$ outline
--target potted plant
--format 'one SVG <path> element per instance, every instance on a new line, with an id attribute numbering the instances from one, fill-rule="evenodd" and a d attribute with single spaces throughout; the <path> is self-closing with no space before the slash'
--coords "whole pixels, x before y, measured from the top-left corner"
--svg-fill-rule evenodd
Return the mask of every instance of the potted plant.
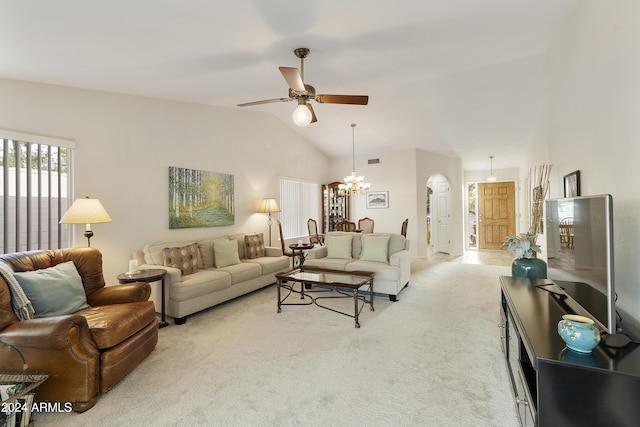
<path id="1" fill-rule="evenodd" d="M 531 227 L 527 233 L 521 233 L 520 235 L 508 236 L 502 245 L 509 252 L 515 252 L 516 257 L 512 263 L 512 276 L 517 277 L 542 278 L 547 278 L 547 264 L 542 260 L 537 258 L 537 254 L 542 252 L 540 246 L 536 244 L 537 235 Z"/>
<path id="2" fill-rule="evenodd" d="M 531 193 L 531 214 L 530 218 L 531 222 L 528 232 L 513 236 L 507 236 L 502 246 L 506 248 L 508 252 L 515 252 L 516 257 L 512 264 L 512 274 L 514 277 L 547 278 L 547 266 L 545 261 L 537 258 L 537 254 L 542 252 L 540 246 L 536 244 L 537 237 L 542 229 L 544 201 L 548 192 L 549 186 L 549 177 L 552 166 L 543 164 L 530 173 L 530 181 L 532 184 Z"/>

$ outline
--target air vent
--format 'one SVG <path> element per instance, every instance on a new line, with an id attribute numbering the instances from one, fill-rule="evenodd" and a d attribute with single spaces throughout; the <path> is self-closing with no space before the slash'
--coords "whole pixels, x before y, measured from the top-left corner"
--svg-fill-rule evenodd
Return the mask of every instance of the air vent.
<path id="1" fill-rule="evenodd" d="M 368 160 L 368 164 L 378 164 L 380 163 L 380 159 L 378 158 L 374 159 L 370 159 Z"/>

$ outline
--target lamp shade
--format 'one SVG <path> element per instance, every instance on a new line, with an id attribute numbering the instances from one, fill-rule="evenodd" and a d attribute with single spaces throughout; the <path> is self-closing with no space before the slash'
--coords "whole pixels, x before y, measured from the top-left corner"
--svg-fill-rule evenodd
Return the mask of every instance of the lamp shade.
<path id="1" fill-rule="evenodd" d="M 76 199 L 74 202 L 64 215 L 60 221 L 61 224 L 91 224 L 111 222 L 113 221 L 98 199 L 90 198 L 88 197 Z"/>
<path id="2" fill-rule="evenodd" d="M 281 211 L 278 205 L 276 200 L 273 198 L 264 198 L 258 211 L 258 213 L 268 213 L 279 212 Z"/>

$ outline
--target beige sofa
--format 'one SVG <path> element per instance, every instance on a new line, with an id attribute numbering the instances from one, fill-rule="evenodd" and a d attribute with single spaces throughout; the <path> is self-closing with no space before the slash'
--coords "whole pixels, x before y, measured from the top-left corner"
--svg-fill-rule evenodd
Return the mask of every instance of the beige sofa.
<path id="1" fill-rule="evenodd" d="M 264 247 L 263 238 L 261 234 L 240 234 L 195 240 L 154 242 L 146 245 L 141 253 L 136 253 L 141 269 L 160 268 L 167 270 L 165 281 L 165 309 L 167 315 L 173 317 L 176 324 L 185 324 L 187 316 L 271 284 L 275 282 L 275 274 L 290 268 L 290 258 L 282 254 L 281 248 L 271 247 Z M 154 286 L 151 298 L 155 303 L 158 311 L 161 306 L 161 295 L 159 286 Z"/>
<path id="2" fill-rule="evenodd" d="M 399 293 L 409 282 L 411 268 L 410 263 L 409 240 L 400 234 L 374 233 L 330 232 L 325 237 L 325 245 L 311 249 L 307 255 L 304 265 L 344 271 L 367 271 L 374 272 L 374 293 L 379 294 L 386 294 L 391 301 L 396 301 Z"/>

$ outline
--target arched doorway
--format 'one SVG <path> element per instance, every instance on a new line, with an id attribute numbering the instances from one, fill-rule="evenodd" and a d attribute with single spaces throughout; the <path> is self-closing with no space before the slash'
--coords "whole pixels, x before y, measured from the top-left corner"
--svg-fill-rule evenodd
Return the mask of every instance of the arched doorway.
<path id="1" fill-rule="evenodd" d="M 451 187 L 448 180 L 444 175 L 438 174 L 434 174 L 429 177 L 426 187 L 427 197 L 426 211 L 427 231 L 427 246 L 437 252 L 451 253 Z"/>

